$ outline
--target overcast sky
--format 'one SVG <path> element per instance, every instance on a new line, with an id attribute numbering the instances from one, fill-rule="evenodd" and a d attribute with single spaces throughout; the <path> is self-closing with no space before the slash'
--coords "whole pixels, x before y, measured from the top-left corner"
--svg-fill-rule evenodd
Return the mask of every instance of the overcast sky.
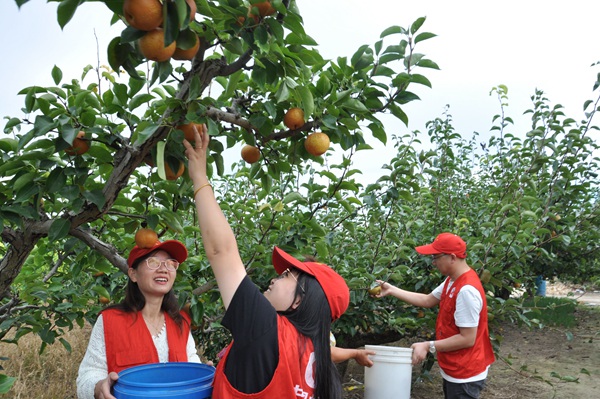
<path id="1" fill-rule="evenodd" d="M 442 115 L 445 105 L 449 104 L 455 130 L 468 139 L 475 130 L 487 139 L 493 115 L 500 112 L 497 99 L 489 95 L 491 88 L 502 83 L 509 88 L 509 105 L 507 112 L 517 124 L 511 133 L 524 134 L 529 128 L 529 118 L 520 115 L 531 106 L 530 98 L 536 88 L 542 89 L 551 101 L 565 106 L 566 114 L 578 120 L 583 118 L 582 106 L 585 100 L 593 98 L 592 87 L 600 67 L 590 67 L 593 62 L 600 61 L 600 50 L 597 18 L 600 13 L 600 2 L 593 0 L 574 0 L 567 2 L 554 2 L 535 0 L 476 1 L 472 0 L 441 1 L 357 0 L 297 0 L 308 33 L 319 43 L 319 50 L 325 58 L 350 57 L 360 45 L 374 43 L 385 28 L 394 25 L 408 27 L 417 17 L 426 16 L 427 20 L 421 30 L 435 33 L 439 36 L 424 42 L 416 49 L 440 65 L 441 71 L 421 70 L 432 82 L 433 89 L 418 89 L 422 100 L 405 106 L 410 120 L 408 128 L 398 122 L 387 125 L 388 136 L 419 129 L 426 139 L 426 122 Z M 123 28 L 123 24 L 108 27 L 111 14 L 102 3 L 87 3 L 81 6 L 70 23 L 61 31 L 56 20 L 56 3 L 32 0 L 19 10 L 13 0 L 1 0 L 0 5 L 0 29 L 3 38 L 1 46 L 4 57 L 0 67 L 3 91 L 0 97 L 0 116 L 20 116 L 24 96 L 17 96 L 18 90 L 31 85 L 52 85 L 50 73 L 54 64 L 62 68 L 64 78 L 79 78 L 83 67 L 89 64 L 106 63 L 106 46 Z M 387 160 L 393 155 L 393 149 L 376 146 Z M 364 153 L 365 160 L 374 157 Z"/>

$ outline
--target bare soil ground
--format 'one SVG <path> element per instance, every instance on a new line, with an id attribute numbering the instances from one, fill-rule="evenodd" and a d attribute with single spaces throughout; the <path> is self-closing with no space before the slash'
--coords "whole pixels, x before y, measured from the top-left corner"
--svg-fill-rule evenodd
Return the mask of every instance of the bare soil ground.
<path id="1" fill-rule="evenodd" d="M 600 305 L 600 293 L 586 293 L 582 295 L 574 289 L 549 286 L 547 293 L 553 296 L 565 296 L 569 293 L 582 304 L 577 307 L 575 316 L 577 321 L 576 326 L 571 328 L 551 327 L 533 331 L 510 324 L 491 326 L 495 332 L 504 337 L 497 360 L 491 367 L 482 399 L 554 399 L 577 399 L 600 398 Z M 443 398 L 442 383 L 438 367 L 436 362 L 428 379 L 420 378 L 420 367 L 413 367 L 411 399 L 420 399 Z M 364 368 L 352 361 L 348 365 L 344 378 L 346 399 L 358 399 L 364 397 Z M 388 344 L 406 347 L 410 346 L 410 342 L 399 342 Z M 572 378 L 578 382 L 566 382 Z"/>

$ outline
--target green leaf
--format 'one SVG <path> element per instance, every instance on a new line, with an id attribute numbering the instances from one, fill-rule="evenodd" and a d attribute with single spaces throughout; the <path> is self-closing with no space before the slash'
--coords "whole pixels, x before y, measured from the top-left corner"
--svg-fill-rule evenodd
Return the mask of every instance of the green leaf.
<path id="1" fill-rule="evenodd" d="M 110 294 L 106 288 L 100 285 L 96 285 L 91 289 L 95 292 L 100 296 L 103 297 L 111 299 L 110 298 Z"/>
<path id="2" fill-rule="evenodd" d="M 9 119 L 4 128 L 4 132 L 6 133 L 10 133 L 11 129 L 21 124 L 21 120 L 18 118 L 17 118 L 14 117 Z"/>
<path id="3" fill-rule="evenodd" d="M 122 51 L 120 51 L 121 45 L 121 37 L 115 37 L 109 44 L 107 48 L 107 56 L 108 62 L 112 69 L 116 71 L 119 71 L 124 62 L 125 58 Z"/>
<path id="4" fill-rule="evenodd" d="M 399 119 L 407 126 L 408 126 L 408 117 L 400 107 L 395 104 L 390 104 L 389 108 L 393 115 L 397 117 Z"/>
<path id="5" fill-rule="evenodd" d="M 325 75 L 323 74 L 322 73 L 317 82 L 316 89 L 317 87 L 317 92 L 323 96 L 327 95 L 330 93 L 331 87 L 331 82 L 329 78 Z"/>
<path id="6" fill-rule="evenodd" d="M 156 146 L 157 154 L 156 158 L 157 160 L 157 169 L 159 177 L 163 180 L 168 180 L 166 179 L 165 164 L 165 159 L 164 155 L 165 151 L 165 142 L 163 141 L 159 141 Z"/>
<path id="7" fill-rule="evenodd" d="M 270 31 L 271 33 L 277 41 L 282 41 L 284 37 L 284 31 L 282 26 L 280 22 L 275 18 L 267 18 L 266 22 L 269 26 Z"/>
<path id="8" fill-rule="evenodd" d="M 104 4 L 112 11 L 116 14 L 121 14 L 123 11 L 123 1 L 119 0 L 115 0 L 113 1 L 104 1 Z"/>
<path id="9" fill-rule="evenodd" d="M 369 47 L 368 45 L 361 45 L 353 55 L 351 59 L 351 65 L 356 69 L 363 69 L 361 68 L 357 68 L 356 65 L 361 58 L 365 53 L 365 51 L 370 48 Z"/>
<path id="10" fill-rule="evenodd" d="M 101 210 L 104 206 L 106 202 L 106 200 L 102 190 L 91 190 L 93 191 L 88 191 L 84 193 L 84 197 L 90 202 L 94 204 Z"/>
<path id="11" fill-rule="evenodd" d="M 53 193 L 60 192 L 66 183 L 66 176 L 62 168 L 57 168 L 52 170 L 47 179 L 46 184 L 46 192 Z"/>
<path id="12" fill-rule="evenodd" d="M 424 68 L 429 68 L 438 70 L 440 69 L 438 65 L 434 62 L 428 59 L 421 59 L 415 64 L 417 65 Z"/>
<path id="13" fill-rule="evenodd" d="M 380 34 L 380 38 L 383 38 L 390 35 L 395 34 L 400 34 L 405 32 L 404 28 L 403 28 L 399 26 L 392 26 L 387 28 Z"/>
<path id="14" fill-rule="evenodd" d="M 349 98 L 341 104 L 344 107 L 354 112 L 362 113 L 366 113 L 369 112 L 368 108 L 360 101 L 356 99 L 350 98 Z"/>
<path id="15" fill-rule="evenodd" d="M 374 46 L 375 50 L 375 54 L 377 54 L 377 56 L 380 52 L 383 44 L 383 40 L 378 40 L 375 44 Z"/>
<path id="16" fill-rule="evenodd" d="M 177 47 L 183 50 L 187 50 L 192 48 L 196 45 L 196 41 L 199 40 L 196 33 L 190 29 L 179 31 L 179 35 L 177 41 Z"/>
<path id="17" fill-rule="evenodd" d="M 189 17 L 190 11 L 190 10 L 189 6 L 185 0 L 175 0 L 176 11 L 178 23 L 180 30 L 186 26 L 187 26 L 187 21 Z"/>
<path id="18" fill-rule="evenodd" d="M 37 88 L 33 87 L 27 91 L 25 98 L 25 111 L 30 114 L 33 110 L 34 105 L 35 107 L 35 99 L 36 89 Z"/>
<path id="19" fill-rule="evenodd" d="M 414 74 L 410 75 L 410 81 L 416 83 L 424 85 L 430 88 L 432 87 L 432 85 L 428 78 L 427 78 L 423 75 L 417 74 Z"/>
<path id="20" fill-rule="evenodd" d="M 211 155 L 215 163 L 217 170 L 217 174 L 220 176 L 224 176 L 225 170 L 224 164 L 224 160 L 221 154 L 219 153 L 215 153 Z"/>
<path id="21" fill-rule="evenodd" d="M 39 187 L 34 184 L 30 184 L 32 185 L 22 187 L 18 192 L 17 190 L 15 197 L 13 201 L 17 203 L 25 202 L 31 200 L 35 195 L 39 193 Z"/>
<path id="22" fill-rule="evenodd" d="M 14 377 L 9 377 L 3 374 L 0 374 L 0 394 L 4 394 L 9 392 L 11 388 L 16 381 L 17 379 Z"/>
<path id="23" fill-rule="evenodd" d="M 273 211 L 275 212 L 279 212 L 283 211 L 284 207 L 284 204 L 280 201 L 278 201 L 273 207 Z"/>
<path id="24" fill-rule="evenodd" d="M 170 229 L 178 233 L 183 233 L 183 229 L 180 217 L 180 215 L 172 212 L 162 212 L 161 215 L 162 219 Z"/>
<path id="25" fill-rule="evenodd" d="M 0 151 L 7 152 L 5 153 L 16 152 L 18 149 L 18 141 L 14 139 L 10 138 L 4 138 L 0 139 Z M 15 119 L 17 118 L 12 118 Z"/>
<path id="26" fill-rule="evenodd" d="M 145 121 L 140 122 L 133 134 L 132 137 L 133 142 L 138 146 L 142 144 L 151 136 L 155 133 L 159 126 L 155 124 L 150 121 L 145 120 Z"/>
<path id="27" fill-rule="evenodd" d="M 306 203 L 306 198 L 298 192 L 291 192 L 285 196 L 282 202 L 285 204 L 292 202 Z"/>
<path id="28" fill-rule="evenodd" d="M 49 230 L 48 235 L 48 239 L 51 243 L 67 236 L 70 230 L 71 226 L 71 222 L 68 220 L 63 218 L 59 218 L 52 223 Z"/>
<path id="29" fill-rule="evenodd" d="M 278 103 L 284 102 L 288 100 L 290 96 L 290 91 L 287 84 L 283 83 L 279 87 L 278 91 L 276 92 L 275 97 Z"/>
<path id="30" fill-rule="evenodd" d="M 375 65 L 373 72 L 372 71 L 373 76 L 383 76 L 392 77 L 395 73 L 396 72 L 392 69 L 378 64 L 379 65 Z"/>
<path id="31" fill-rule="evenodd" d="M 426 40 L 437 36 L 438 35 L 428 32 L 425 32 L 421 33 L 415 37 L 414 42 L 416 44 L 424 40 Z"/>
<path id="32" fill-rule="evenodd" d="M 127 26 L 121 33 L 119 43 L 125 44 L 133 42 L 139 39 L 144 36 L 147 32 L 142 30 L 139 30 L 130 26 Z M 117 39 L 116 37 L 113 41 Z"/>
<path id="33" fill-rule="evenodd" d="M 288 35 L 285 40 L 290 45 L 316 46 L 318 44 L 314 39 L 309 36 L 305 34 L 301 35 L 297 34 L 293 32 L 289 34 Z"/>
<path id="34" fill-rule="evenodd" d="M 59 340 L 68 352 L 68 353 L 72 353 L 72 348 L 68 341 L 63 338 L 59 338 Z"/>
<path id="35" fill-rule="evenodd" d="M 410 32 L 412 34 L 416 33 L 420 28 L 422 26 L 426 19 L 425 17 L 420 17 L 411 25 Z"/>
<path id="36" fill-rule="evenodd" d="M 301 99 L 302 104 L 301 108 L 304 110 L 305 119 L 308 119 L 314 112 L 315 107 L 314 100 L 312 93 L 308 87 L 304 86 L 298 87 L 298 92 Z"/>
<path id="37" fill-rule="evenodd" d="M 80 0 L 62 0 L 59 4 L 57 8 L 57 20 L 61 28 L 64 28 L 69 21 L 70 21 L 74 14 L 78 6 L 79 6 Z"/>
<path id="38" fill-rule="evenodd" d="M 269 35 L 267 30 L 264 25 L 259 25 L 255 28 L 254 33 L 255 43 L 261 50 L 262 51 L 266 53 L 269 52 Z"/>
<path id="39" fill-rule="evenodd" d="M 150 94 L 146 93 L 145 94 L 141 94 L 134 96 L 131 100 L 129 104 L 129 110 L 133 110 L 144 104 L 149 102 L 154 99 L 154 96 Z"/>
<path id="40" fill-rule="evenodd" d="M 314 219 L 310 219 L 307 223 L 307 224 L 310 228 L 312 233 L 313 234 L 318 237 L 324 237 L 326 234 L 326 232 L 320 224 Z"/>
<path id="41" fill-rule="evenodd" d="M 386 64 L 386 63 L 400 60 L 404 58 L 404 54 L 400 53 L 392 52 L 388 53 L 385 53 L 380 57 L 378 61 L 380 65 Z"/>
<path id="42" fill-rule="evenodd" d="M 189 91 L 188 98 L 193 99 L 198 98 L 200 94 L 201 88 L 201 84 L 199 76 L 195 75 L 191 77 L 191 79 Z"/>
<path id="43" fill-rule="evenodd" d="M 51 74 L 55 84 L 58 85 L 62 79 L 62 70 L 55 65 L 54 66 L 51 73 Z"/>
<path id="44" fill-rule="evenodd" d="M 164 45 L 165 47 L 176 41 L 178 37 L 180 29 L 179 16 L 178 18 L 177 5 L 173 2 L 163 2 L 163 13 L 164 17 L 163 21 L 164 39 Z"/>
<path id="45" fill-rule="evenodd" d="M 368 126 L 372 133 L 375 138 L 385 145 L 387 142 L 387 135 L 383 126 L 379 123 L 372 122 Z"/>
<path id="46" fill-rule="evenodd" d="M 33 181 L 36 176 L 34 173 L 25 173 L 18 177 L 14 182 L 12 186 L 14 191 L 17 192 L 26 186 L 30 185 Z"/>
<path id="47" fill-rule="evenodd" d="M 327 245 L 325 241 L 321 240 L 320 240 L 315 243 L 315 247 L 317 251 L 318 259 L 325 259 L 329 257 L 329 253 Z"/>
<path id="48" fill-rule="evenodd" d="M 237 88 L 238 85 L 241 81 L 243 77 L 243 72 L 244 71 L 240 70 L 231 75 L 227 81 L 227 86 L 226 84 L 225 90 L 222 96 L 224 98 L 232 98 L 233 94 Z M 286 85 L 282 85 L 280 86 L 284 86 Z"/>
<path id="49" fill-rule="evenodd" d="M 535 219 L 537 220 L 538 218 L 536 214 L 534 212 L 526 210 L 521 213 L 522 217 L 523 218 L 528 218 Z"/>

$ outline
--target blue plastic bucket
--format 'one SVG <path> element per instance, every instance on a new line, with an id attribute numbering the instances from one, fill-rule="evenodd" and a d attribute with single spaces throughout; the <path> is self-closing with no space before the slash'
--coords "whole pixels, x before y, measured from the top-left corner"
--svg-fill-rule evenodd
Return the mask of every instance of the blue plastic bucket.
<path id="1" fill-rule="evenodd" d="M 545 297 L 546 295 L 546 280 L 543 279 L 543 276 L 538 276 L 535 281 L 536 287 L 536 295 L 539 296 Z"/>
<path id="2" fill-rule="evenodd" d="M 212 393 L 212 384 L 215 371 L 214 367 L 199 363 L 181 362 L 171 362 L 169 363 L 159 363 L 137 366 L 121 371 L 118 379 L 113 388 L 113 395 L 118 399 L 163 399 L 167 398 L 180 399 L 201 399 L 210 398 Z"/>

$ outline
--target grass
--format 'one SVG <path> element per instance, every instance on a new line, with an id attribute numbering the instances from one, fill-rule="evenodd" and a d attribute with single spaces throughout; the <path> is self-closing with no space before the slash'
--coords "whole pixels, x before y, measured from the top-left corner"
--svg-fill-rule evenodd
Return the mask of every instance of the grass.
<path id="1" fill-rule="evenodd" d="M 10 391 L 1 397 L 19 399 L 31 398 L 46 399 L 77 399 L 76 381 L 79 365 L 87 347 L 90 331 L 90 327 L 82 329 L 75 329 L 67 334 L 64 338 L 70 343 L 72 350 L 70 354 L 60 342 L 45 348 L 44 354 L 38 355 L 42 340 L 32 334 L 28 334 L 20 339 L 17 344 L 0 343 L 0 356 L 7 358 L 0 364 L 3 368 L 3 374 L 17 379 Z"/>
<path id="2" fill-rule="evenodd" d="M 531 320 L 536 319 L 544 325 L 551 326 L 557 326 L 570 328 L 576 325 L 575 311 L 577 304 L 575 300 L 567 298 L 547 297 L 535 297 L 526 300 L 523 304 L 523 307 L 531 310 L 525 315 Z"/>

